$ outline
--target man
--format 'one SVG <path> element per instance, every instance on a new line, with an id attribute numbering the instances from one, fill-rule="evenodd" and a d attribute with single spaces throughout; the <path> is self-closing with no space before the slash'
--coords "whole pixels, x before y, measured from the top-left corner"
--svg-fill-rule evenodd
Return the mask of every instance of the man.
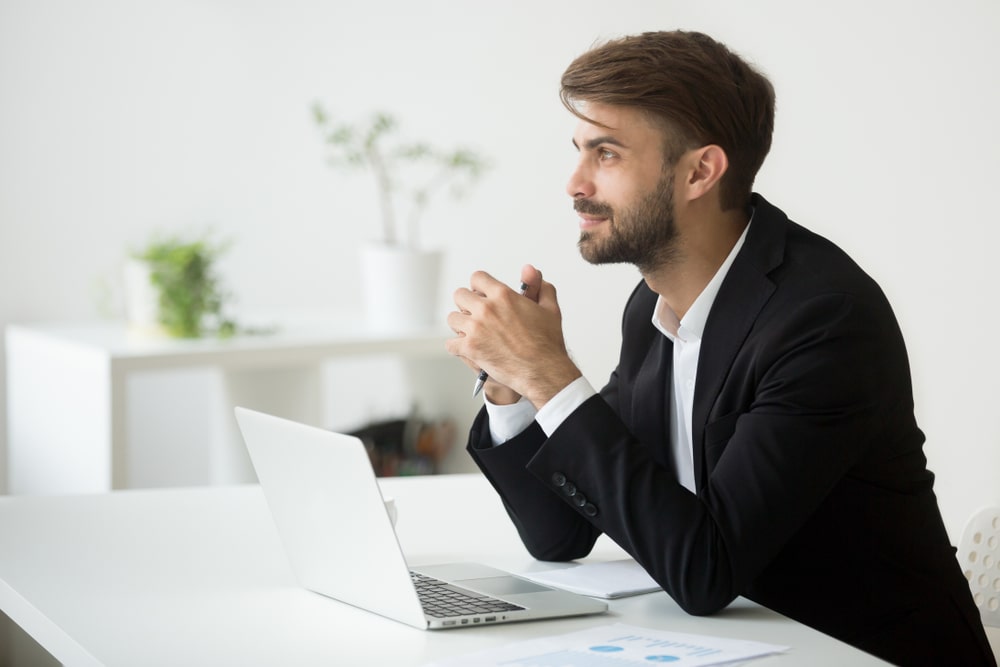
<path id="1" fill-rule="evenodd" d="M 741 595 L 898 664 L 995 664 L 978 615 L 941 520 L 914 415 L 907 355 L 894 315 L 879 287 L 837 247 L 794 223 L 750 188 L 771 144 L 775 97 L 770 82 L 723 46 L 701 33 L 667 32 L 627 37 L 598 47 L 576 59 L 562 76 L 562 100 L 579 119 L 573 140 L 580 157 L 567 187 L 580 218 L 580 252 L 590 263 L 631 262 L 643 276 L 624 308 L 620 364 L 597 395 L 566 353 L 555 290 L 531 265 L 522 269 L 525 297 L 481 271 L 473 275 L 469 289 L 456 290 L 448 349 L 476 370 L 487 370 L 486 406 L 473 425 L 468 450 L 498 491 L 530 554 L 546 561 L 585 557 L 602 531 L 627 550 L 688 613 L 710 615 Z"/>

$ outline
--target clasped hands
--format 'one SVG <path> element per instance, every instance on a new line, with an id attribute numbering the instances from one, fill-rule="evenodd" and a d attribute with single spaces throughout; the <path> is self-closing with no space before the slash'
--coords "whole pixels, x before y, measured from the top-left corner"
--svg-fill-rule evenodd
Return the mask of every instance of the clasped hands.
<path id="1" fill-rule="evenodd" d="M 511 404 L 524 396 L 538 409 L 582 374 L 570 358 L 565 345 L 555 287 L 542 279 L 542 273 L 530 264 L 521 269 L 521 280 L 527 287 L 523 296 L 487 273 L 478 271 L 472 275 L 469 287 L 456 289 L 454 299 L 457 309 L 448 315 L 447 324 L 457 336 L 445 342 L 448 352 L 460 358 L 477 373 L 483 368 L 490 375 L 484 390 L 489 401 L 496 404 Z"/>

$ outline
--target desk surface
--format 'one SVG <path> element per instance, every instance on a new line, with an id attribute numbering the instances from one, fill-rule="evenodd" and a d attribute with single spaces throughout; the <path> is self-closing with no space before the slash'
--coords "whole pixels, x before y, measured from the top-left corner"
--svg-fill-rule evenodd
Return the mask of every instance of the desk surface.
<path id="1" fill-rule="evenodd" d="M 793 647 L 789 653 L 752 662 L 756 665 L 859 665 L 883 663 L 846 645 L 743 599 L 714 617 L 689 617 L 663 592 L 612 601 L 608 615 L 432 632 L 417 630 L 297 588 L 257 485 L 194 489 L 122 491 L 107 494 L 0 498 L 0 608 L 57 658 L 67 664 L 138 665 L 413 665 L 524 639 L 569 632 L 615 622 L 676 631 L 756 640 Z M 399 514 L 397 533 L 412 565 L 471 559 L 518 572 L 553 567 L 530 559 L 488 483 L 479 474 L 381 480 L 384 494 L 395 498 Z M 602 537 L 589 561 L 611 560 L 625 556 L 617 546 Z"/>

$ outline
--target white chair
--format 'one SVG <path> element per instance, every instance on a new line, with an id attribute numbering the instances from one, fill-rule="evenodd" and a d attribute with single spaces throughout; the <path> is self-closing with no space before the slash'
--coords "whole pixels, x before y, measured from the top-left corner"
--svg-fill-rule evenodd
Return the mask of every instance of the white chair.
<path id="1" fill-rule="evenodd" d="M 984 624 L 994 627 L 1000 627 L 1000 507 L 988 507 L 977 512 L 966 525 L 958 551 L 958 555 L 962 569 L 970 585 L 976 605 L 980 611 Z"/>
<path id="2" fill-rule="evenodd" d="M 980 612 L 989 639 L 996 657 L 1000 661 L 1000 507 L 987 507 L 975 513 L 966 526 L 958 550 L 959 562 L 972 591 L 975 603 Z"/>

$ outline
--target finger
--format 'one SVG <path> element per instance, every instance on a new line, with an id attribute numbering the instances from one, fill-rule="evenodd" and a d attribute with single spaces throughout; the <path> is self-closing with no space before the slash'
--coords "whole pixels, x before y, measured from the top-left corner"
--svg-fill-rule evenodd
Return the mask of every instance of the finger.
<path id="1" fill-rule="evenodd" d="M 480 372 L 480 367 L 468 358 L 461 355 L 457 348 L 459 342 L 455 339 L 450 339 L 446 341 L 446 349 L 449 353 L 463 362 L 470 369 L 477 374 Z"/>
<path id="2" fill-rule="evenodd" d="M 462 312 L 454 311 L 449 313 L 446 320 L 448 326 L 458 337 L 465 337 L 464 325 L 468 322 L 468 315 Z"/>
<path id="3" fill-rule="evenodd" d="M 480 368 L 474 363 L 470 360 L 464 357 L 458 356 L 459 359 L 470 369 L 476 374 L 478 375 Z"/>
<path id="4" fill-rule="evenodd" d="M 464 334 L 460 334 L 453 338 L 445 339 L 445 345 L 446 351 L 450 354 L 462 360 L 464 363 L 477 372 L 479 371 L 479 366 L 466 356 L 466 339 Z"/>
<path id="5" fill-rule="evenodd" d="M 457 288 L 453 294 L 453 301 L 460 312 L 467 314 L 471 312 L 482 300 L 484 296 L 480 293 L 474 291 L 467 288 Z"/>
<path id="6" fill-rule="evenodd" d="M 500 291 L 510 289 L 507 285 L 497 280 L 487 272 L 483 271 L 475 271 L 470 278 L 470 290 L 481 294 L 488 297 Z"/>

